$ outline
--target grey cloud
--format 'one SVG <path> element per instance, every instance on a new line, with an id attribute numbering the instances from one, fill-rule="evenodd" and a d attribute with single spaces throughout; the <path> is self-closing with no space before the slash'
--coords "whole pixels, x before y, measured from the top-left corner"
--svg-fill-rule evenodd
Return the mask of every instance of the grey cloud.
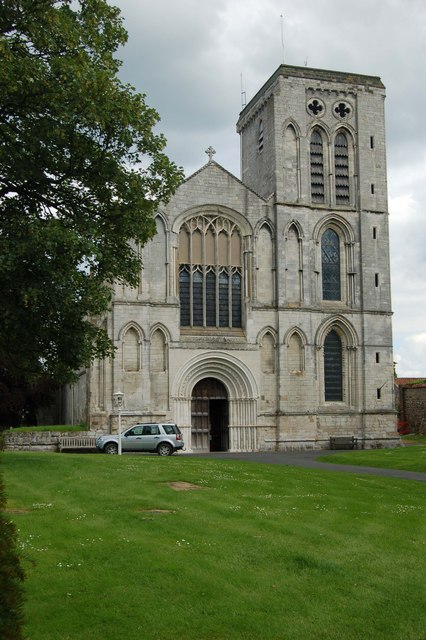
<path id="1" fill-rule="evenodd" d="M 110 0 L 121 8 L 129 34 L 129 42 L 119 55 L 123 60 L 122 77 L 147 95 L 147 103 L 158 110 L 162 119 L 159 128 L 168 137 L 168 154 L 190 174 L 206 162 L 204 151 L 210 143 L 217 151 L 215 159 L 239 177 L 239 140 L 234 128 L 241 108 L 240 74 L 243 73 L 243 87 L 248 101 L 283 61 L 296 65 L 339 70 L 380 76 L 387 88 L 386 110 L 389 178 L 389 192 L 396 207 L 390 214 L 392 275 L 393 286 L 395 351 L 403 353 L 398 368 L 399 375 L 421 368 L 426 376 L 426 364 L 421 351 L 400 347 L 410 336 L 424 332 L 426 312 L 425 244 L 426 220 L 423 204 L 426 200 L 425 159 L 426 130 L 422 123 L 426 102 L 424 62 L 426 55 L 426 5 L 423 0 L 361 0 L 345 3 L 340 0 L 306 0 L 296 3 L 284 3 L 280 0 L 179 0 L 156 0 Z M 280 14 L 284 14 L 284 52 L 281 45 Z"/>

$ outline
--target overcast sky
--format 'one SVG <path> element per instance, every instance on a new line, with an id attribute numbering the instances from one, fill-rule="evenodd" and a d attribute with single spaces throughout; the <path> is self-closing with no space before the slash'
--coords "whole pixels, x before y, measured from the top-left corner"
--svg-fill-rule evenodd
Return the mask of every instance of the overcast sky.
<path id="1" fill-rule="evenodd" d="M 387 89 L 386 110 L 389 208 L 390 213 L 394 351 L 398 377 L 426 377 L 426 85 L 426 2 L 422 0 L 282 0 L 109 0 L 120 7 L 129 36 L 128 44 L 118 53 L 123 62 L 121 77 L 147 96 L 148 105 L 158 110 L 161 120 L 159 128 L 168 140 L 167 154 L 189 175 L 206 163 L 205 149 L 211 144 L 216 151 L 215 160 L 239 178 L 239 139 L 235 126 L 242 105 L 241 85 L 248 102 L 281 63 L 380 76 Z"/>

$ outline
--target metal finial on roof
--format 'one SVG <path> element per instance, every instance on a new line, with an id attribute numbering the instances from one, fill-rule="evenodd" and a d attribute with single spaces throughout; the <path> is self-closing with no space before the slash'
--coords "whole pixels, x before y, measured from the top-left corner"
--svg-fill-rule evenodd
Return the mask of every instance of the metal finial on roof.
<path id="1" fill-rule="evenodd" d="M 214 147 L 210 146 L 209 146 L 207 150 L 205 152 L 209 157 L 209 163 L 210 161 L 211 163 L 213 155 L 217 152 L 212 148 Z"/>

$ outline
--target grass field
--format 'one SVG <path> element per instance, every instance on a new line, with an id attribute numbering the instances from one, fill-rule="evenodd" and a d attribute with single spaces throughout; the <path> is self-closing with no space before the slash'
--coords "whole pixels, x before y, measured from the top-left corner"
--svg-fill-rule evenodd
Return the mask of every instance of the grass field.
<path id="1" fill-rule="evenodd" d="M 28 640 L 312 640 L 424 640 L 426 636 L 425 588 L 426 554 L 425 484 L 418 482 L 235 461 L 174 457 L 126 456 L 8 452 L 1 456 L 10 516 L 17 525 L 23 565 L 26 571 Z"/>
<path id="2" fill-rule="evenodd" d="M 403 447 L 391 449 L 370 450 L 339 452 L 317 458 L 321 461 L 339 464 L 345 464 L 363 466 L 406 470 L 413 471 L 426 472 L 426 446 L 417 446 Z"/>
<path id="3" fill-rule="evenodd" d="M 426 434 L 411 434 L 403 436 L 402 437 L 402 442 L 408 444 L 426 444 Z"/>
<path id="4" fill-rule="evenodd" d="M 63 432 L 84 431 L 88 428 L 84 425 L 57 425 L 55 426 L 40 426 L 16 427 L 10 430 L 11 431 L 7 430 L 7 433 L 12 432 L 12 433 L 33 432 L 43 432 L 50 431 Z"/>

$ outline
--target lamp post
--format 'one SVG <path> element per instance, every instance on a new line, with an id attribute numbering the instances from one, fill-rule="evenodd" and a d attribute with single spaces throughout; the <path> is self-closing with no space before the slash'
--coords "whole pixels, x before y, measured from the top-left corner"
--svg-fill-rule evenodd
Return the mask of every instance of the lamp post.
<path id="1" fill-rule="evenodd" d="M 120 392 L 113 393 L 113 404 L 117 411 L 118 415 L 118 455 L 122 454 L 121 431 L 121 411 L 123 407 L 124 403 L 124 393 Z"/>

